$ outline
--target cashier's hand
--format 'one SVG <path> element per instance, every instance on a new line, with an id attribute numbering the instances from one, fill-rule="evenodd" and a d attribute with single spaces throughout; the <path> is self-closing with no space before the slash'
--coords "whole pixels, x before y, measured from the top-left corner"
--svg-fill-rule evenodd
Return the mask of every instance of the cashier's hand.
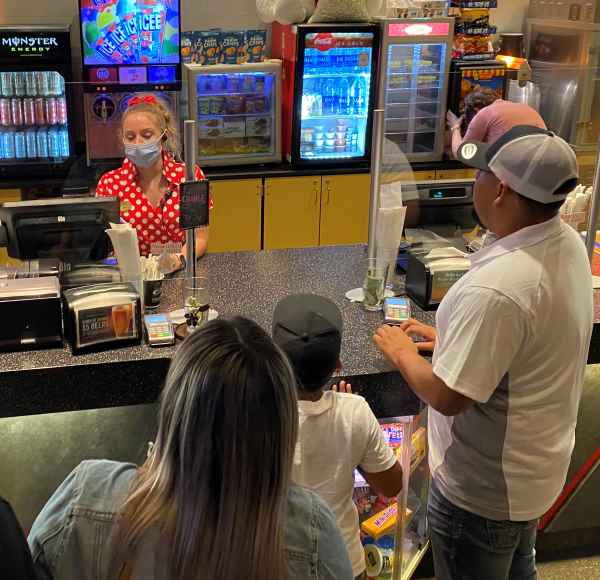
<path id="1" fill-rule="evenodd" d="M 173 273 L 181 269 L 181 260 L 178 254 L 164 253 L 159 256 L 158 265 L 160 272 L 166 275 Z"/>
<path id="2" fill-rule="evenodd" d="M 400 328 L 413 339 L 419 339 L 419 342 L 415 342 L 417 349 L 421 352 L 433 352 L 437 338 L 437 333 L 435 328 L 413 319 L 409 319 L 400 325 Z"/>
<path id="3" fill-rule="evenodd" d="M 397 361 L 407 354 L 418 354 L 418 349 L 416 345 L 408 335 L 398 326 L 382 325 L 377 330 L 373 338 L 376 345 L 385 357 L 393 366 L 397 366 Z"/>
<path id="4" fill-rule="evenodd" d="M 456 116 L 451 110 L 448 110 L 446 116 L 447 123 L 448 127 L 450 130 L 454 130 L 456 128 L 460 128 L 463 119 L 462 115 L 461 117 Z"/>

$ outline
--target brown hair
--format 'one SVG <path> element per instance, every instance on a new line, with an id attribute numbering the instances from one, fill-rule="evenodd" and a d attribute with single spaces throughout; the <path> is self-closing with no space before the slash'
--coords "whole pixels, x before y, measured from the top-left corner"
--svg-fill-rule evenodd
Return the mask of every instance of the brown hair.
<path id="1" fill-rule="evenodd" d="M 155 549 L 167 551 L 162 554 L 170 580 L 193 580 L 208 578 L 259 580 L 288 578 L 284 539 L 288 492 L 298 425 L 296 387 L 293 372 L 284 354 L 255 322 L 238 317 L 231 320 L 216 320 L 208 323 L 189 336 L 178 349 L 170 367 L 160 402 L 158 431 L 153 451 L 138 473 L 122 510 L 113 572 L 135 562 L 135 552 L 144 541 L 151 542 L 157 529 L 160 541 Z"/>
<path id="2" fill-rule="evenodd" d="M 172 155 L 175 159 L 179 160 L 181 151 L 179 133 L 175 124 L 174 116 L 167 104 L 161 99 L 152 94 L 140 94 L 130 100 L 131 104 L 127 108 L 122 115 L 121 128 L 127 116 L 133 113 L 144 113 L 150 115 L 154 120 L 163 135 L 163 149 Z"/>

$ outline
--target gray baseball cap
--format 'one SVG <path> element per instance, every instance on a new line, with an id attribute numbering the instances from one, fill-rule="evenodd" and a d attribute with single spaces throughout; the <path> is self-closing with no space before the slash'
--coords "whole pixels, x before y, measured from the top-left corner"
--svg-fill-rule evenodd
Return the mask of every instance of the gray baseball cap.
<path id="1" fill-rule="evenodd" d="M 459 148 L 457 157 L 464 164 L 481 170 L 493 173 L 499 180 L 524 197 L 546 204 L 562 201 L 577 184 L 578 178 L 578 167 L 575 153 L 565 140 L 550 131 L 533 126 L 521 125 L 509 130 L 491 145 L 476 141 L 464 141 Z"/>

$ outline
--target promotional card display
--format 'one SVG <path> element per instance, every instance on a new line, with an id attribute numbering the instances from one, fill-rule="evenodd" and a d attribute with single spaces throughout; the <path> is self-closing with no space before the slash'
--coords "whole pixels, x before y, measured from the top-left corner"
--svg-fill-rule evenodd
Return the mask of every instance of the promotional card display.
<path id="1" fill-rule="evenodd" d="M 467 61 L 477 61 L 494 59 L 495 54 L 492 42 L 492 37 L 497 31 L 496 27 L 491 25 L 489 19 L 490 13 L 489 9 L 497 6 L 496 0 L 463 0 L 453 2 L 450 11 L 450 15 L 455 17 L 455 33 L 453 45 L 452 58 Z"/>

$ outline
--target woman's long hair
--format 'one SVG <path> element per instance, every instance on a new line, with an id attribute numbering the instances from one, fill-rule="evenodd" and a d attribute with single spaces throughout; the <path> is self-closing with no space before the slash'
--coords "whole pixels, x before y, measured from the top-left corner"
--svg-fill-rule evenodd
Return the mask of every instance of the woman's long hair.
<path id="1" fill-rule="evenodd" d="M 211 321 L 188 337 L 177 351 L 170 367 L 160 404 L 158 432 L 153 452 L 141 468 L 125 503 L 119 526 L 119 565 L 133 562 L 136 551 L 151 532 L 158 532 L 167 562 L 169 580 L 213 579 L 242 580 L 277 580 L 288 577 L 284 545 L 284 527 L 289 484 L 298 423 L 296 393 L 293 373 L 284 355 L 260 327 L 245 318 Z"/>

